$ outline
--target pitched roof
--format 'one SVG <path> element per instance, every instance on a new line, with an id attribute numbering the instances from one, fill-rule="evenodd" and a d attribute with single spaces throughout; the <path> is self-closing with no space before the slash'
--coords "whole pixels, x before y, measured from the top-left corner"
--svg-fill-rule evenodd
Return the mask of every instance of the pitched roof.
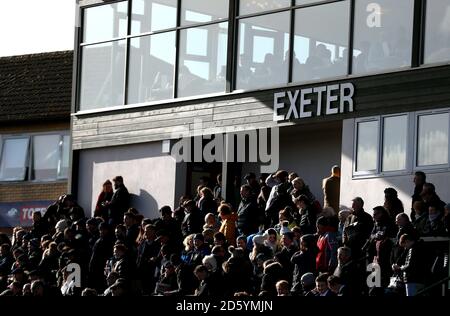
<path id="1" fill-rule="evenodd" d="M 0 122 L 4 123 L 8 122 L 45 120 L 68 119 L 70 115 L 72 80 L 73 56 L 73 51 L 61 51 L 55 52 L 6 57 L 0 58 Z"/>

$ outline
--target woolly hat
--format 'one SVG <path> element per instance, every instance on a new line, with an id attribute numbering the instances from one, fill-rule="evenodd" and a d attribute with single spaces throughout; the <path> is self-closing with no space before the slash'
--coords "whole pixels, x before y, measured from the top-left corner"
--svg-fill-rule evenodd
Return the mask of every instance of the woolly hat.
<path id="1" fill-rule="evenodd" d="M 265 236 L 261 235 L 255 235 L 252 240 L 254 245 L 263 245 L 266 238 Z"/>
<path id="2" fill-rule="evenodd" d="M 55 226 L 56 232 L 64 232 L 64 231 L 68 226 L 67 220 L 63 219 L 59 221 L 58 221 Z"/>
<path id="3" fill-rule="evenodd" d="M 216 271 L 217 267 L 217 261 L 214 255 L 208 255 L 204 257 L 202 261 L 203 265 L 207 266 L 210 271 L 212 272 Z"/>

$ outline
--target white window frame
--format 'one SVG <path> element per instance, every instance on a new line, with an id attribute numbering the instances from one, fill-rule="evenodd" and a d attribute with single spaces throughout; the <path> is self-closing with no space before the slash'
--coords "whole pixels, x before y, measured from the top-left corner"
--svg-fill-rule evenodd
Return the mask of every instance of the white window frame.
<path id="1" fill-rule="evenodd" d="M 3 150 L 4 143 L 8 140 L 15 139 L 22 139 L 27 138 L 28 140 L 28 144 L 26 152 L 25 163 L 24 168 L 25 166 L 25 172 L 23 178 L 13 178 L 6 180 L 4 180 L 0 179 L 0 182 L 8 182 L 25 181 L 28 177 L 30 170 L 29 171 L 30 165 L 30 161 L 31 143 L 31 139 L 29 135 L 3 135 L 0 139 L 0 163 L 1 165 Z"/>
<path id="2" fill-rule="evenodd" d="M 413 154 L 414 160 L 414 171 L 419 171 L 417 170 L 424 171 L 450 171 L 450 133 L 449 133 L 448 148 L 449 153 L 448 154 L 448 160 L 446 164 L 431 165 L 425 166 L 418 166 L 418 153 L 419 145 L 418 147 L 419 122 L 419 118 L 422 116 L 441 114 L 448 113 L 449 115 L 449 132 L 450 132 L 450 108 L 445 108 L 441 109 L 431 110 L 418 111 L 414 113 L 414 142 L 413 140 L 414 150 Z"/>
<path id="3" fill-rule="evenodd" d="M 2 153 L 4 141 L 8 139 L 23 138 L 28 138 L 29 140 L 26 161 L 26 173 L 24 179 L 6 180 L 0 180 L 0 183 L 21 182 L 39 183 L 46 182 L 54 182 L 65 181 L 69 177 L 60 177 L 60 165 L 57 166 L 57 174 L 56 178 L 42 179 L 37 180 L 32 178 L 32 174 L 34 166 L 33 161 L 34 156 L 33 139 L 36 136 L 59 135 L 62 141 L 64 136 L 69 136 L 69 150 L 70 152 L 71 144 L 70 131 L 66 130 L 59 130 L 57 131 L 41 132 L 37 133 L 19 134 L 14 134 L 0 135 L 0 161 Z M 59 160 L 62 164 L 62 146 L 59 146 Z"/>
<path id="4" fill-rule="evenodd" d="M 353 158 L 354 156 L 353 163 L 353 176 L 360 177 L 374 176 L 379 173 L 380 163 L 379 159 L 380 153 L 379 154 L 380 144 L 380 116 L 371 116 L 373 117 L 360 118 L 355 120 L 354 131 Z M 370 122 L 374 122 L 374 121 L 378 123 L 377 144 L 377 156 L 376 169 L 372 171 L 357 171 L 357 166 L 358 134 L 358 125 L 361 123 Z"/>

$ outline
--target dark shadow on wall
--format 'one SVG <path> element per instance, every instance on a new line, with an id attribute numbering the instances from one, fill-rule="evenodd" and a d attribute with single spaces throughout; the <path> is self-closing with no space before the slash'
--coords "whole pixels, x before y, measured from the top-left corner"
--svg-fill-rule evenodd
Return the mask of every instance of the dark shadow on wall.
<path id="1" fill-rule="evenodd" d="M 136 208 L 139 212 L 141 214 L 146 218 L 151 218 L 151 219 L 159 217 L 158 209 L 159 210 L 157 201 L 153 197 L 150 193 L 145 190 L 140 189 L 139 195 L 134 194 L 130 194 L 130 206 Z"/>

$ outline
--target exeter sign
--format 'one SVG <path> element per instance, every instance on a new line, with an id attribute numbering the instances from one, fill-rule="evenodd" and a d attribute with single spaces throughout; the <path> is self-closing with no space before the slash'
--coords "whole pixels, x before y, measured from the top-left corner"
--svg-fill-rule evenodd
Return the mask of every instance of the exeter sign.
<path id="1" fill-rule="evenodd" d="M 314 116 L 331 115 L 348 112 L 353 112 L 354 108 L 353 98 L 355 91 L 354 85 L 350 83 L 337 84 L 322 86 L 301 89 L 289 91 L 278 92 L 274 94 L 274 105 L 273 120 L 278 121 L 294 119 L 308 118 Z"/>

